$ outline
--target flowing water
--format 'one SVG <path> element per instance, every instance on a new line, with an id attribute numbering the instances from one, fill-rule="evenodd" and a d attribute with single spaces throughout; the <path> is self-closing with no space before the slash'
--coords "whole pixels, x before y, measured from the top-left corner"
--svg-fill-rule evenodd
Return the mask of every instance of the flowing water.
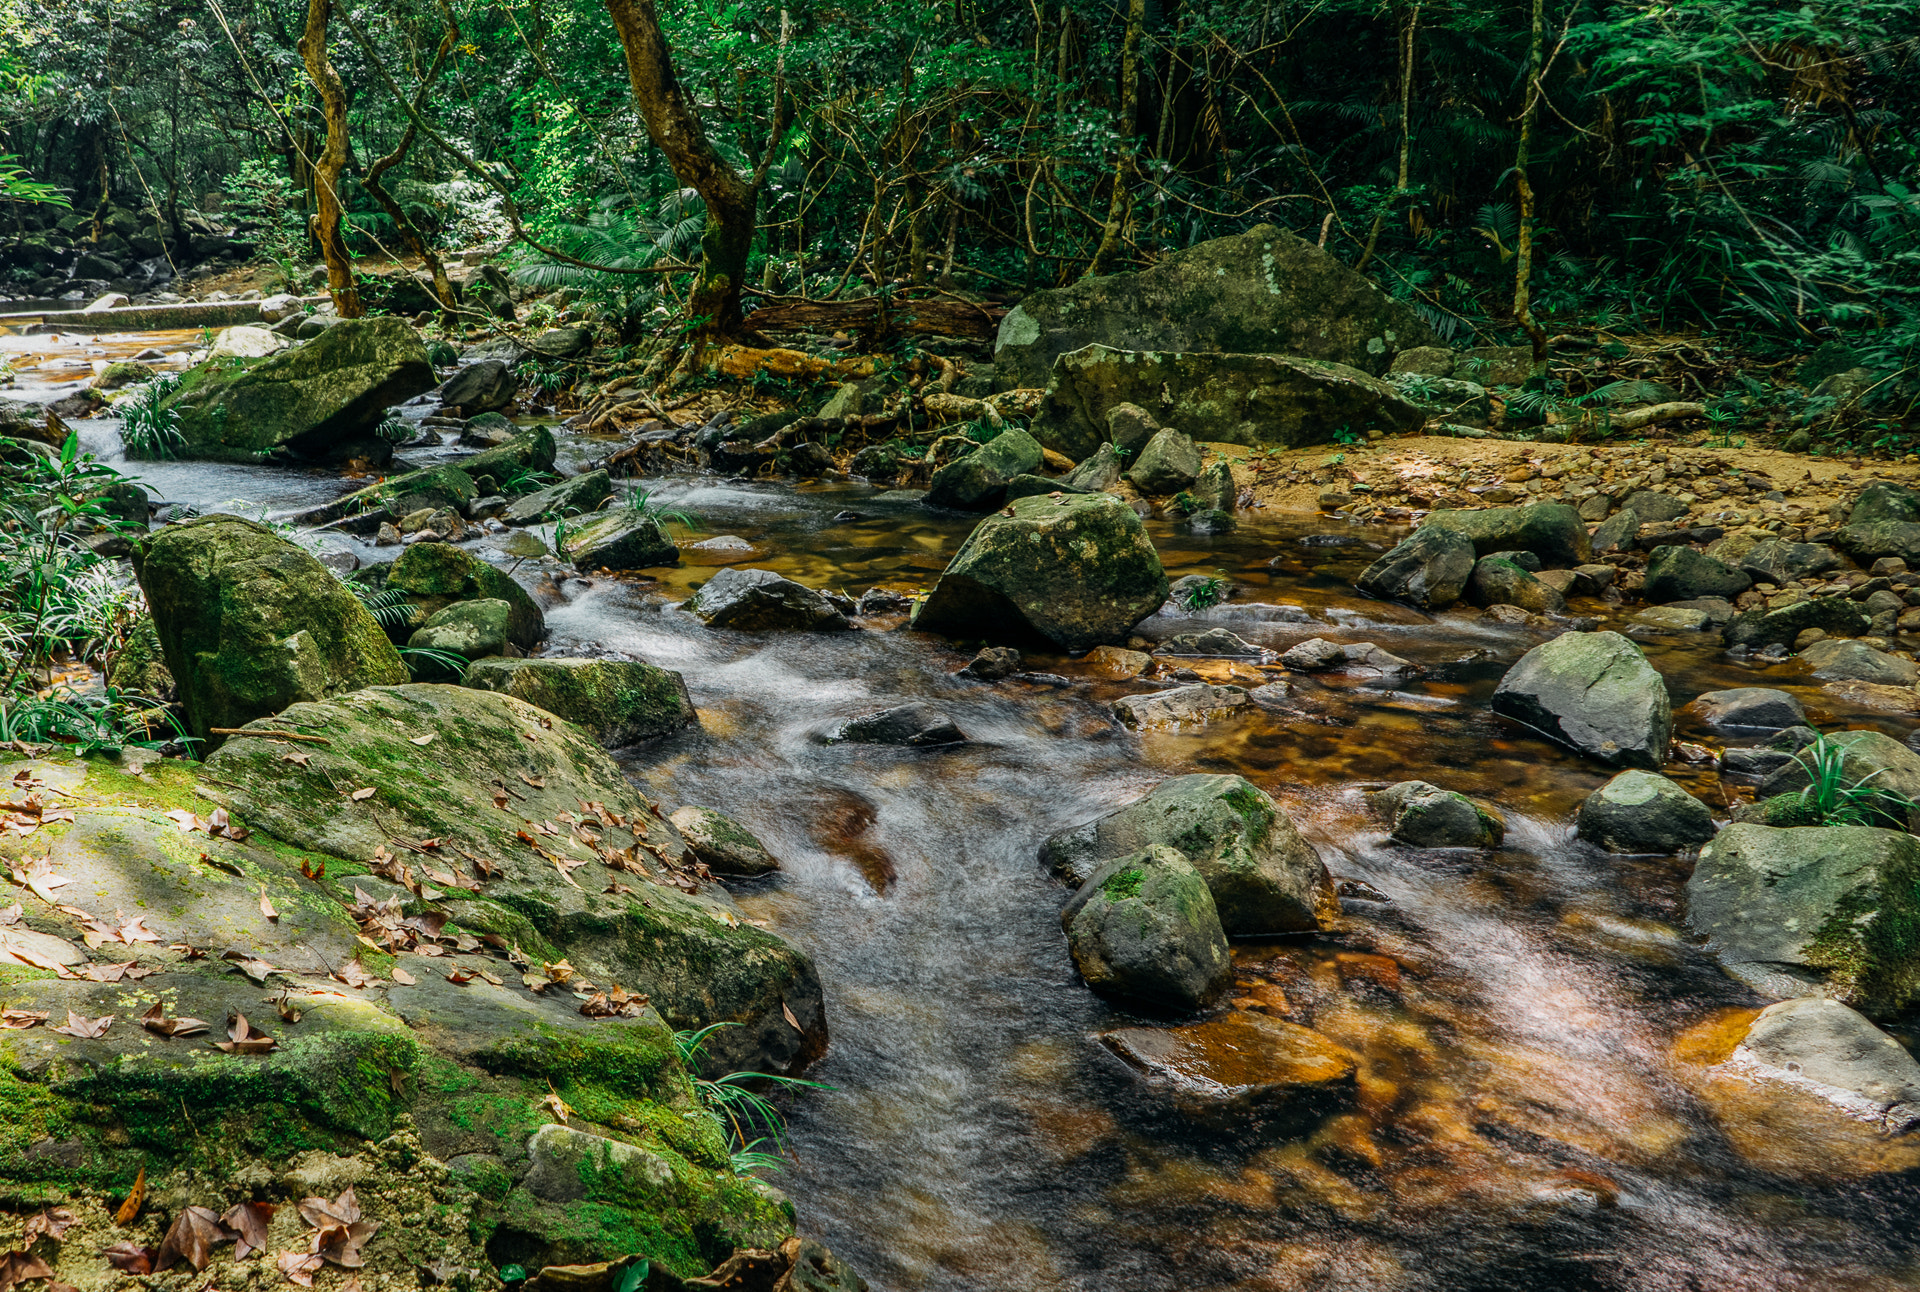
<path id="1" fill-rule="evenodd" d="M 1156 637 L 1214 622 L 1279 649 L 1310 636 L 1377 643 L 1425 669 L 1398 687 L 1296 678 L 1287 701 L 1184 734 L 1134 735 L 1116 725 L 1106 705 L 1150 683 L 1108 681 L 1070 658 L 1029 657 L 1037 677 L 984 685 L 953 676 L 966 654 L 906 630 L 759 636 L 709 631 L 671 607 L 714 566 L 694 563 L 651 580 L 569 578 L 555 567 L 517 572 L 547 602 L 552 651 L 636 656 L 684 673 L 702 717 L 699 730 L 623 754 L 629 774 L 670 801 L 704 803 L 738 817 L 783 861 L 777 878 L 738 890 L 744 906 L 813 955 L 826 988 L 832 1047 L 811 1075 L 835 1088 L 792 1101 L 793 1166 L 784 1178 L 803 1223 L 887 1292 L 915 1289 L 1864 1289 L 1920 1286 L 1920 1146 L 1883 1138 L 1807 1097 L 1715 1070 L 1761 1000 L 1728 978 L 1683 933 L 1685 858 L 1613 858 L 1571 839 L 1571 812 L 1607 774 L 1488 716 L 1487 700 L 1502 671 L 1539 636 L 1465 615 L 1430 617 L 1357 598 L 1350 580 L 1396 533 L 1254 512 L 1236 534 L 1207 540 L 1149 524 L 1171 573 L 1223 573 L 1238 585 L 1232 602 L 1201 615 L 1162 614 L 1141 630 Z M 1039 842 L 1189 771 L 1237 772 L 1275 795 L 1346 886 L 1342 926 L 1325 934 L 1236 947 L 1233 1005 L 1311 1026 L 1361 1056 L 1353 1098 L 1281 1116 L 1200 1114 L 1114 1057 L 1099 1034 L 1143 1021 L 1104 1003 L 1075 980 L 1057 917 L 1067 893 L 1038 864 Z M 656 495 L 751 548 L 690 558 L 762 566 L 847 592 L 930 587 L 971 522 L 876 500 L 866 487 L 653 480 Z M 1387 845 L 1362 789 L 1416 776 L 1490 800 L 1508 820 L 1506 845 L 1495 852 L 1418 852 Z M 341 491 L 327 476 L 194 464 L 135 464 L 156 496 L 209 508 L 283 512 Z M 1753 683 L 1796 689 L 1819 725 L 1907 725 L 1844 709 L 1789 670 L 1738 666 L 1704 646 L 1647 641 L 1678 706 L 1702 690 Z M 910 699 L 938 703 L 971 739 L 956 749 L 914 750 L 824 743 L 841 719 Z M 1729 793 L 1709 766 L 1667 769 L 1722 813 Z M 1269 682 L 1278 672 L 1216 662 L 1194 666 L 1214 681 Z M 85 424 L 88 445 L 113 453 L 112 423 Z"/>

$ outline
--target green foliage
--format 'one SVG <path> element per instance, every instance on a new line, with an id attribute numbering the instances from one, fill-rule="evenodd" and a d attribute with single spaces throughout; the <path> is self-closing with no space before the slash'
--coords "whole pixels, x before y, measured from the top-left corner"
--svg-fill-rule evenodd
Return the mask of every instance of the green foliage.
<path id="1" fill-rule="evenodd" d="M 120 435 L 128 458 L 149 460 L 170 459 L 186 443 L 178 427 L 178 413 L 162 404 L 181 383 L 181 374 L 163 374 L 137 387 L 121 400 L 118 406 L 122 422 Z"/>
<path id="2" fill-rule="evenodd" d="M 622 498 L 621 506 L 639 516 L 653 519 L 664 529 L 668 523 L 677 524 L 689 531 L 698 529 L 701 523 L 696 516 L 684 510 L 669 507 L 652 499 L 650 491 L 636 488 L 627 491 Z"/>
<path id="3" fill-rule="evenodd" d="M 1799 805 L 1809 824 L 1832 825 L 1904 825 L 1908 815 L 1917 805 L 1894 791 L 1868 784 L 1882 773 L 1876 772 L 1854 780 L 1847 773 L 1845 758 L 1852 741 L 1843 736 L 1822 736 L 1794 755 L 1807 769 L 1811 783 L 1799 793 Z"/>
<path id="4" fill-rule="evenodd" d="M 399 590 L 376 589 L 354 580 L 345 580 L 344 584 L 369 612 L 382 629 L 392 633 L 412 622 L 415 608 Z"/>
<path id="5" fill-rule="evenodd" d="M 388 415 L 376 427 L 374 433 L 376 437 L 390 444 L 398 445 L 404 443 L 414 435 L 417 428 L 399 415 Z"/>
<path id="6" fill-rule="evenodd" d="M 54 185 L 34 180 L 18 163 L 19 159 L 14 154 L 0 153 L 0 200 L 53 206 L 63 209 L 71 209 L 71 202 L 64 192 Z"/>
<path id="7" fill-rule="evenodd" d="M 249 159 L 241 163 L 236 174 L 228 182 L 228 204 L 258 252 L 275 267 L 283 290 L 298 290 L 302 270 L 310 250 L 304 222 L 297 209 L 295 191 L 290 178 L 260 162 Z"/>
<path id="8" fill-rule="evenodd" d="M 1227 579 L 1216 577 L 1207 577 L 1190 586 L 1181 596 L 1181 606 L 1190 612 L 1208 609 L 1223 602 L 1230 585 Z"/>
<path id="9" fill-rule="evenodd" d="M 788 1150 L 785 1117 L 774 1103 L 754 1087 L 761 1084 L 783 1090 L 801 1089 L 832 1090 L 829 1085 L 797 1078 L 762 1073 L 736 1072 L 711 1080 L 695 1076 L 692 1086 L 705 1114 L 715 1122 L 729 1145 L 733 1170 L 740 1175 L 757 1169 L 781 1170 Z M 719 1022 L 695 1031 L 675 1031 L 674 1044 L 683 1065 L 691 1072 L 698 1072 L 707 1038 L 721 1028 L 739 1025 L 731 1022 Z M 773 1152 L 761 1150 L 760 1145 L 771 1145 Z"/>

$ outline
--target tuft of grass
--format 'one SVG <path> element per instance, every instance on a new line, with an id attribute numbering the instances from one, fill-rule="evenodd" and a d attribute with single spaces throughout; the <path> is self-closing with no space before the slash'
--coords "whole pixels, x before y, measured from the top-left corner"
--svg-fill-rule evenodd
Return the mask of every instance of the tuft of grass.
<path id="1" fill-rule="evenodd" d="M 832 1086 L 799 1078 L 741 1071 L 712 1080 L 694 1076 L 692 1084 L 706 1114 L 716 1122 L 729 1143 L 731 1162 L 736 1175 L 759 1169 L 779 1171 L 790 1154 L 785 1117 L 769 1099 L 752 1086 L 763 1082 L 780 1089 L 806 1088 L 832 1091 Z M 740 1025 L 725 1020 L 694 1031 L 676 1031 L 673 1038 L 676 1051 L 689 1073 L 697 1073 L 707 1038 L 718 1029 Z M 772 1152 L 761 1149 L 762 1144 L 771 1146 Z"/>
<path id="2" fill-rule="evenodd" d="M 1891 819 L 1903 824 L 1917 805 L 1898 792 L 1868 784 L 1887 769 L 1881 769 L 1856 780 L 1849 780 L 1845 765 L 1846 755 L 1854 741 L 1824 734 L 1794 755 L 1807 769 L 1811 782 L 1798 796 L 1806 812 L 1824 825 L 1879 825 Z"/>
<path id="3" fill-rule="evenodd" d="M 700 521 L 692 513 L 653 501 L 650 492 L 642 489 L 634 489 L 627 492 L 622 501 L 622 506 L 644 518 L 651 518 L 664 529 L 668 523 L 677 524 L 689 531 L 699 529 Z"/>
<path id="4" fill-rule="evenodd" d="M 1228 581 L 1223 578 L 1209 577 L 1191 586 L 1181 596 L 1181 607 L 1191 612 L 1210 608 L 1221 603 L 1224 599 L 1229 587 Z"/>
<path id="5" fill-rule="evenodd" d="M 121 438 L 128 458 L 147 460 L 169 460 L 185 445 L 185 438 L 179 430 L 177 411 L 164 406 L 164 401 L 180 384 L 180 374 L 164 374 L 140 386 L 120 402 Z"/>

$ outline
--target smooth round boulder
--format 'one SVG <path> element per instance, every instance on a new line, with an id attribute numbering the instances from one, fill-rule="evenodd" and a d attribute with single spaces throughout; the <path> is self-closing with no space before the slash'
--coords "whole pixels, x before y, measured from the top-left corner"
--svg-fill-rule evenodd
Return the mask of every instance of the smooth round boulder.
<path id="1" fill-rule="evenodd" d="M 1520 506 L 1471 510 L 1433 510 L 1421 529 L 1449 529 L 1471 540 L 1478 557 L 1508 551 L 1532 552 L 1550 567 L 1573 567 L 1591 561 L 1591 541 L 1584 522 L 1575 508 L 1563 503 L 1537 503 Z"/>
<path id="2" fill-rule="evenodd" d="M 1778 1002 L 1759 1013 L 1732 1056 L 1731 1065 L 1755 1076 L 1791 1084 L 1828 1100 L 1850 1113 L 1879 1123 L 1888 1134 L 1900 1134 L 1920 1122 L 1920 1063 L 1907 1049 L 1856 1011 L 1835 1000 L 1816 996 Z"/>
<path id="3" fill-rule="evenodd" d="M 948 715 L 931 705 L 920 703 L 911 703 L 859 716 L 842 724 L 831 739 L 836 742 L 924 747 L 964 744 L 967 738 Z"/>
<path id="4" fill-rule="evenodd" d="M 1154 496 L 1176 493 L 1193 485 L 1201 470 L 1201 453 L 1191 438 L 1178 430 L 1164 429 L 1155 434 L 1140 452 L 1135 464 L 1128 474 L 1128 479 L 1143 495 Z"/>
<path id="5" fill-rule="evenodd" d="M 1813 667 L 1812 676 L 1823 681 L 1861 681 L 1909 688 L 1920 680 L 1920 664 L 1870 647 L 1862 642 L 1828 638 L 1813 643 L 1799 652 L 1801 660 Z"/>
<path id="6" fill-rule="evenodd" d="M 453 603 L 435 612 L 413 633 L 408 642 L 409 648 L 451 652 L 470 660 L 503 654 L 508 644 L 508 629 L 513 607 L 504 600 L 487 598 Z"/>
<path id="7" fill-rule="evenodd" d="M 713 809 L 687 804 L 675 810 L 668 818 L 685 842 L 688 853 L 718 875 L 743 878 L 757 877 L 778 870 L 779 864 L 758 838 L 735 820 Z"/>
<path id="8" fill-rule="evenodd" d="M 929 596 L 914 612 L 913 627 L 953 638 L 1023 643 L 1037 639 L 1071 652 L 1124 642 L 1132 627 L 1164 603 L 1169 586 L 1162 563 L 1137 513 L 1114 495 L 1096 494 L 1022 498 L 981 522 L 963 544 Z"/>
<path id="9" fill-rule="evenodd" d="M 1561 594 L 1514 561 L 1498 556 L 1489 556 L 1480 559 L 1475 565 L 1467 588 L 1467 599 L 1475 606 L 1512 605 L 1536 614 L 1559 614 L 1565 611 L 1565 602 Z"/>
<path id="10" fill-rule="evenodd" d="M 1672 732 L 1670 701 L 1664 682 L 1629 638 L 1614 632 L 1567 633 L 1527 652 L 1504 676 L 1491 699 L 1492 710 L 1602 763 L 1657 769 L 1664 763 Z"/>
<path id="11" fill-rule="evenodd" d="M 1748 574 L 1694 548 L 1680 545 L 1665 545 L 1653 549 L 1646 569 L 1643 595 L 1648 602 L 1656 604 L 1710 597 L 1731 599 L 1746 591 L 1753 582 Z"/>
<path id="12" fill-rule="evenodd" d="M 1422 780 L 1403 781 L 1368 796 L 1371 806 L 1391 820 L 1389 839 L 1418 848 L 1475 848 L 1498 847 L 1504 838 L 1505 823 L 1498 815 L 1459 792 L 1446 790 Z"/>
<path id="13" fill-rule="evenodd" d="M 441 385 L 438 393 L 444 407 L 461 409 L 460 415 L 470 417 L 481 413 L 500 411 L 512 403 L 518 384 L 512 369 L 500 359 L 486 359 L 466 365 Z"/>
<path id="14" fill-rule="evenodd" d="M 1716 831 L 1708 806 L 1664 776 L 1638 769 L 1621 772 L 1585 800 L 1579 810 L 1576 828 L 1577 836 L 1617 854 L 1673 854 L 1710 840 Z"/>
<path id="15" fill-rule="evenodd" d="M 1160 846 L 1111 861 L 1093 873 L 1060 916 L 1074 964 L 1089 987 L 1102 995 L 1160 1010 L 1189 1012 L 1215 1001 L 1232 985 L 1231 952 L 1206 881 L 1186 858 L 1170 847 Z"/>
<path id="16" fill-rule="evenodd" d="M 1802 704 L 1789 693 L 1772 688 L 1742 687 L 1702 693 L 1687 708 L 1687 712 L 1706 725 L 1721 729 L 1748 730 L 1772 732 L 1805 725 L 1807 718 Z"/>

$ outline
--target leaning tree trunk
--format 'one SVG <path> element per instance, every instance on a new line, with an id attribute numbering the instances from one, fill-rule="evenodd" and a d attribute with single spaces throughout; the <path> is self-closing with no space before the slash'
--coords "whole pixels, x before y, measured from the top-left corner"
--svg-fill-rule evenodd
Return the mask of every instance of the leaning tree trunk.
<path id="1" fill-rule="evenodd" d="M 329 288 L 337 313 L 344 318 L 358 318 L 365 314 L 353 278 L 351 258 L 346 246 L 343 227 L 344 211 L 339 189 L 348 159 L 348 106 L 344 87 L 328 56 L 326 45 L 333 0 L 309 0 L 305 30 L 297 44 L 310 79 L 321 97 L 326 125 L 325 144 L 315 168 L 316 208 L 311 231 L 320 246 L 327 267 Z"/>
<path id="2" fill-rule="evenodd" d="M 1113 176 L 1113 192 L 1101 239 L 1086 272 L 1087 276 L 1107 274 L 1117 256 L 1131 213 L 1132 180 L 1134 175 L 1138 111 L 1139 47 L 1145 19 L 1145 0 L 1129 0 L 1122 50 L 1120 119 L 1119 123 L 1120 145 Z"/>
<path id="3" fill-rule="evenodd" d="M 458 39 L 458 29 L 452 26 L 451 10 L 447 14 L 448 27 L 441 39 L 430 67 L 422 78 L 409 114 L 409 121 L 393 151 L 370 164 L 360 182 L 393 222 L 410 251 L 421 259 L 430 273 L 434 292 L 450 322 L 457 308 L 453 287 L 440 257 L 399 202 L 383 185 L 384 174 L 405 159 L 417 132 L 416 120 Z"/>
<path id="4" fill-rule="evenodd" d="M 1516 320 L 1529 336 L 1532 344 L 1534 373 L 1544 372 L 1547 358 L 1547 335 L 1532 313 L 1530 301 L 1530 280 L 1533 257 L 1533 231 L 1535 212 L 1535 195 L 1530 180 L 1529 165 L 1534 129 L 1538 113 L 1544 57 L 1544 0 L 1532 0 L 1531 25 L 1526 92 L 1523 104 L 1515 166 L 1518 212 L 1514 309 Z"/>
<path id="5" fill-rule="evenodd" d="M 706 208 L 701 263 L 689 302 L 689 316 L 701 322 L 693 335 L 696 351 L 708 338 L 734 333 L 742 322 L 741 297 L 756 226 L 759 185 L 743 177 L 717 153 L 705 133 L 692 102 L 677 81 L 653 0 L 606 0 L 624 54 L 635 103 L 654 144 L 661 149 L 680 181 L 700 193 Z"/>

